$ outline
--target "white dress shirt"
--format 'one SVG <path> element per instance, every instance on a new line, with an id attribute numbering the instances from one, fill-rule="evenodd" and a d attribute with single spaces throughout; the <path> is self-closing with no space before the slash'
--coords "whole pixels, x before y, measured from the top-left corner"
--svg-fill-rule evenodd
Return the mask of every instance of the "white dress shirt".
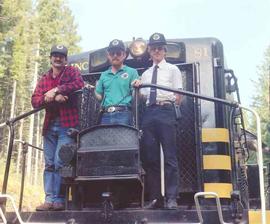
<path id="1" fill-rule="evenodd" d="M 174 65 L 166 62 L 164 58 L 158 65 L 157 76 L 157 85 L 160 85 L 176 89 L 182 89 L 183 84 L 182 83 L 182 76 L 180 71 L 177 66 Z M 175 101 L 175 96 L 173 92 L 157 89 L 157 96 L 156 100 L 159 102 L 160 101 L 168 100 Z M 155 64 L 153 64 L 153 66 L 149 68 L 142 74 L 141 79 L 142 84 L 151 84 L 153 71 Z M 150 88 L 143 88 L 139 91 L 143 96 L 147 98 L 147 103 L 149 102 L 150 90 Z"/>

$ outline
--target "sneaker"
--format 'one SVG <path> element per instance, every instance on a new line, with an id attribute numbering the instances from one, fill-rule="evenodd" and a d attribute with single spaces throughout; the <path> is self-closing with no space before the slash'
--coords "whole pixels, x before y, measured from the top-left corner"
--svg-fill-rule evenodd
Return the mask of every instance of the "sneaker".
<path id="1" fill-rule="evenodd" d="M 53 209 L 53 203 L 48 202 L 44 202 L 44 203 L 36 207 L 36 211 L 48 211 Z"/>
<path id="2" fill-rule="evenodd" d="M 56 211 L 60 211 L 65 210 L 65 208 L 64 203 L 56 202 L 54 203 L 53 204 L 53 210 Z"/>
<path id="3" fill-rule="evenodd" d="M 171 199 L 169 198 L 166 204 L 166 208 L 169 209 L 176 209 L 178 206 L 176 199 Z"/>

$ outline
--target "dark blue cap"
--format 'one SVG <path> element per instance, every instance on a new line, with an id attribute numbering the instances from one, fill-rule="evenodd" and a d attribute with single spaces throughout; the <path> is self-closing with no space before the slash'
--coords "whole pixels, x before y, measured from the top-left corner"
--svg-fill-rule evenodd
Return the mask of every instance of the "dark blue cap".
<path id="1" fill-rule="evenodd" d="M 155 33 L 150 36 L 148 45 L 166 45 L 167 43 L 165 38 L 163 34 L 159 33 Z"/>
<path id="2" fill-rule="evenodd" d="M 114 50 L 115 49 L 119 49 L 123 51 L 127 50 L 126 49 L 124 44 L 123 41 L 116 39 L 115 39 L 111 41 L 108 47 L 108 51 Z"/>
<path id="3" fill-rule="evenodd" d="M 50 54 L 51 55 L 54 53 L 63 54 L 61 55 L 67 56 L 68 53 L 68 49 L 63 45 L 55 45 L 53 46 L 52 46 Z"/>

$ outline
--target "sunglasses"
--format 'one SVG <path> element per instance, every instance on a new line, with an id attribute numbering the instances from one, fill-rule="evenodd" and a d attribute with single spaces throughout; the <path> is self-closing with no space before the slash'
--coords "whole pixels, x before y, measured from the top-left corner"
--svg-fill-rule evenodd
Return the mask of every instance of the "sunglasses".
<path id="1" fill-rule="evenodd" d="M 122 51 L 109 51 L 109 55 L 112 57 L 115 55 L 119 57 L 120 56 L 122 55 Z"/>
<path id="2" fill-rule="evenodd" d="M 163 46 L 151 46 L 150 49 L 152 51 L 157 51 L 155 50 L 161 51 L 165 49 L 165 47 Z"/>

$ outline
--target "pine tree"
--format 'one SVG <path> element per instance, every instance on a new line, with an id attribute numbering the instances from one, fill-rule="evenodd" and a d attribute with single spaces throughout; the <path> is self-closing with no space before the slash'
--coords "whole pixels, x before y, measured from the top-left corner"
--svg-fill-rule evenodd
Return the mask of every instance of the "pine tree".
<path id="1" fill-rule="evenodd" d="M 46 71 L 49 67 L 49 59 L 48 59 L 51 46 L 54 44 L 63 44 L 69 49 L 69 53 L 79 52 L 80 49 L 77 45 L 81 38 L 77 34 L 77 27 L 74 22 L 74 18 L 66 4 L 65 0 L 56 0 L 52 1 L 44 0 L 37 0 L 37 6 L 36 8 L 38 13 L 37 24 L 39 26 L 40 48 L 40 54 L 41 58 L 40 65 L 40 71 L 42 72 Z"/>
<path id="2" fill-rule="evenodd" d="M 259 68 L 258 73 L 258 77 L 257 81 L 254 82 L 255 87 L 257 90 L 256 94 L 254 94 L 252 107 L 258 112 L 261 119 L 262 139 L 263 142 L 269 147 L 270 147 L 270 98 L 270 46 L 269 46 L 265 53 L 265 57 L 263 63 Z"/>
<path id="3" fill-rule="evenodd" d="M 11 111 L 14 112 L 14 117 L 24 112 L 32 109 L 30 99 L 39 74 L 40 75 L 49 68 L 49 53 L 52 45 L 60 43 L 66 45 L 69 49 L 69 53 L 74 53 L 80 50 L 77 44 L 80 39 L 76 32 L 76 27 L 72 14 L 64 0 L 57 0 L 53 1 L 47 0 L 0 0 L 0 109 L 0 124 L 10 118 Z M 16 129 L 15 138 L 21 138 L 25 141 L 32 141 L 28 143 L 41 142 L 36 135 L 41 127 L 36 115 L 31 119 L 24 119 L 23 128 L 25 130 L 34 130 L 30 137 L 29 131 L 20 132 L 18 127 Z M 0 129 L 0 154 L 6 147 L 8 133 L 6 129 Z M 29 150 L 28 157 L 28 169 L 31 173 L 33 170 L 31 166 L 34 162 L 32 158 L 38 158 L 34 151 Z M 13 98 L 15 103 L 15 110 L 11 107 L 12 92 L 16 93 Z M 16 162 L 17 156 L 15 146 L 13 155 Z M 16 167 L 20 167 L 19 161 Z M 36 173 L 37 167 L 34 168 Z M 18 123 L 17 127 L 21 126 Z"/>

